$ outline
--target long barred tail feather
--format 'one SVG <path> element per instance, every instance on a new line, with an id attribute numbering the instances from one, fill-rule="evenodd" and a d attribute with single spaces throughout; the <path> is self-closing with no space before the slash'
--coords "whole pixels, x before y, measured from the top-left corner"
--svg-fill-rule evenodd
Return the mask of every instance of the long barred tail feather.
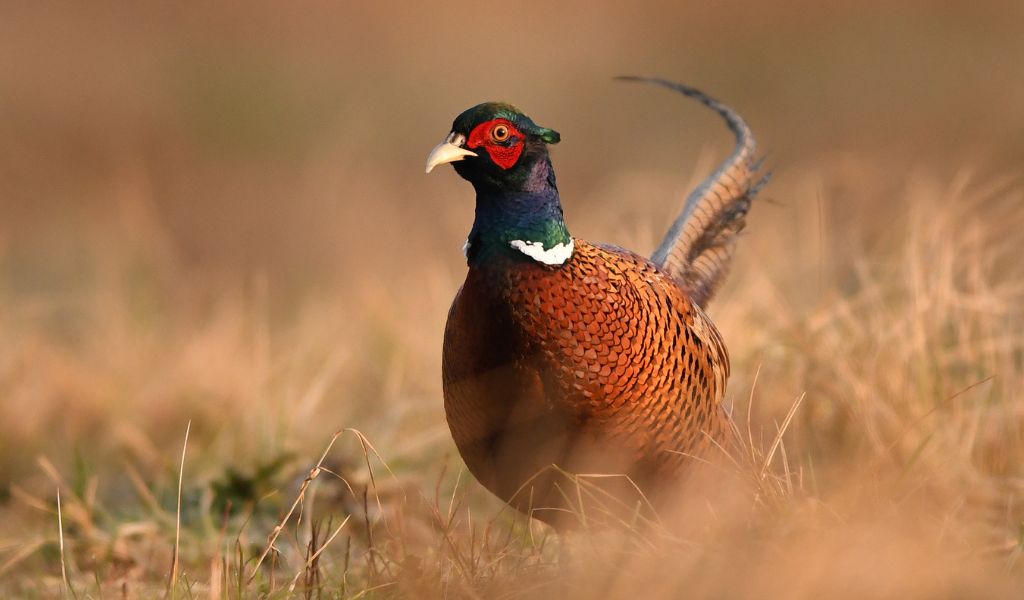
<path id="1" fill-rule="evenodd" d="M 657 78 L 622 76 L 619 80 L 651 83 L 671 89 L 700 102 L 720 114 L 736 138 L 736 146 L 731 155 L 687 197 L 682 213 L 676 218 L 663 241 L 652 256 L 653 262 L 662 267 L 686 289 L 694 302 L 704 308 L 727 276 L 732 260 L 739 232 L 743 229 L 752 199 L 769 180 L 770 173 L 759 174 L 763 159 L 756 157 L 756 143 L 751 130 L 739 114 L 728 106 L 692 87 Z"/>

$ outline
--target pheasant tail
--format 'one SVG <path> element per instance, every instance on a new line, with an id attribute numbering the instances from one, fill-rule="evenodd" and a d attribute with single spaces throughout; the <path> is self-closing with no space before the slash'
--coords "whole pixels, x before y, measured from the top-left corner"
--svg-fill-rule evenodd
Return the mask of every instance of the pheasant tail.
<path id="1" fill-rule="evenodd" d="M 740 115 L 728 106 L 694 88 L 662 79 L 625 76 L 619 80 L 651 83 L 671 89 L 700 102 L 722 116 L 736 138 L 736 146 L 731 155 L 688 196 L 682 212 L 672 225 L 663 241 L 653 254 L 652 261 L 661 267 L 686 289 L 691 299 L 701 307 L 705 307 L 726 277 L 731 264 L 739 232 L 743 229 L 751 201 L 770 177 L 770 173 L 758 174 L 762 162 L 756 156 L 756 143 L 752 132 Z"/>

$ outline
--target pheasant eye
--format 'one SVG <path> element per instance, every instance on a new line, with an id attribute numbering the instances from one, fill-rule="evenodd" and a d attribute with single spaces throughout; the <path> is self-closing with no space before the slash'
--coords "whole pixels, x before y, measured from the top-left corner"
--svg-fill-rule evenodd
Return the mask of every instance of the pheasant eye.
<path id="1" fill-rule="evenodd" d="M 507 140 L 510 136 L 510 129 L 505 125 L 499 124 L 492 129 L 491 134 L 493 140 L 498 142 L 502 142 Z"/>

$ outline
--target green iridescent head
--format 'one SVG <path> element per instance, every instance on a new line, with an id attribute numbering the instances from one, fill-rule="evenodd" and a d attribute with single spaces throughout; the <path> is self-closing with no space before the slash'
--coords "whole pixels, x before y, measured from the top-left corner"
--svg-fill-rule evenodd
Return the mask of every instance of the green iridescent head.
<path id="1" fill-rule="evenodd" d="M 487 102 L 475 106 L 461 113 L 453 122 L 450 134 L 428 157 L 427 172 L 439 164 L 451 163 L 462 177 L 479 186 L 514 190 L 527 185 L 540 159 L 547 163 L 548 157 L 547 145 L 560 142 L 560 136 L 557 131 L 539 125 L 517 108 L 507 103 Z"/>

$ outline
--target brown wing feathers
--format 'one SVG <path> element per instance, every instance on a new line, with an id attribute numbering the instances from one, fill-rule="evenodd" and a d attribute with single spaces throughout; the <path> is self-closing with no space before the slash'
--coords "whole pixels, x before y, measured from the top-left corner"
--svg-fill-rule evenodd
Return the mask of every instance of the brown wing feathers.
<path id="1" fill-rule="evenodd" d="M 672 225 L 663 241 L 652 256 L 652 261 L 663 268 L 687 290 L 692 300 L 701 307 L 705 307 L 724 279 L 729 269 L 739 232 L 743 229 L 751 201 L 758 191 L 767 181 L 770 174 L 757 174 L 762 162 L 756 158 L 756 143 L 752 132 L 740 115 L 728 106 L 691 87 L 661 79 L 626 76 L 618 79 L 651 83 L 671 89 L 696 100 L 720 114 L 736 137 L 736 145 L 733 152 L 720 167 L 699 185 L 688 197 L 682 212 Z"/>

